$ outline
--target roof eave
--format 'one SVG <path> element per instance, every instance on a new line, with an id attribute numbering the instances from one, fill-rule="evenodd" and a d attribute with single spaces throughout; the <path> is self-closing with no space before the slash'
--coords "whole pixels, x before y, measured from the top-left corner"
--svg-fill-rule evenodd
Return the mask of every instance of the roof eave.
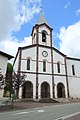
<path id="1" fill-rule="evenodd" d="M 11 59 L 15 57 L 4 52 L 0 51 L 0 54 L 8 58 L 9 61 Z"/>

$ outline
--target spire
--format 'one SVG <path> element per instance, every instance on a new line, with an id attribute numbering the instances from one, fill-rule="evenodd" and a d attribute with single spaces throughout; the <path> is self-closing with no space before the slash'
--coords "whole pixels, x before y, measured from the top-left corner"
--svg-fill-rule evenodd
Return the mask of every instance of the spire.
<path id="1" fill-rule="evenodd" d="M 49 26 L 42 12 L 41 10 L 39 18 L 37 22 L 38 25 L 45 23 Z"/>

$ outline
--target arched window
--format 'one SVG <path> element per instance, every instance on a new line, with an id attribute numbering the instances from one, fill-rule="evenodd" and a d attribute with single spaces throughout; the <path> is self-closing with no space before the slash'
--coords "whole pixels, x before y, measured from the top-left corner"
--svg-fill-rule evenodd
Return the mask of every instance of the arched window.
<path id="1" fill-rule="evenodd" d="M 42 42 L 46 42 L 46 33 L 44 32 L 42 32 Z"/>
<path id="2" fill-rule="evenodd" d="M 27 59 L 27 70 L 30 70 L 30 59 Z"/>
<path id="3" fill-rule="evenodd" d="M 0 74 L 1 72 L 1 67 L 0 69 Z"/>
<path id="4" fill-rule="evenodd" d="M 75 75 L 75 69 L 73 64 L 72 67 L 72 74 Z"/>
<path id="5" fill-rule="evenodd" d="M 60 73 L 60 63 L 58 61 L 57 66 L 58 73 Z"/>
<path id="6" fill-rule="evenodd" d="M 43 61 L 43 72 L 46 72 L 46 61 Z"/>

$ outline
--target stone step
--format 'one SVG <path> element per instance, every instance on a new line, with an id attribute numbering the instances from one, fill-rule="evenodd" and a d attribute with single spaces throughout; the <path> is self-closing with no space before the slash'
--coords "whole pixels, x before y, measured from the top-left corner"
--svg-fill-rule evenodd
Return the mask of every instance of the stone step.
<path id="1" fill-rule="evenodd" d="M 43 98 L 38 101 L 41 103 L 58 103 L 60 102 L 55 99 L 45 98 Z"/>
<path id="2" fill-rule="evenodd" d="M 30 98 L 25 98 L 20 100 L 22 102 L 35 102 L 34 99 Z"/>

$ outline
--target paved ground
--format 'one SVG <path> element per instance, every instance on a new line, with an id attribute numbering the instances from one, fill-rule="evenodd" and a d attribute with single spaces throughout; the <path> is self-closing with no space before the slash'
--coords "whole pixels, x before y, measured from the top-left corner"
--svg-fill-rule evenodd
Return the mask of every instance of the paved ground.
<path id="1" fill-rule="evenodd" d="M 80 120 L 80 114 L 78 115 L 76 115 L 67 119 L 64 120 Z"/>
<path id="2" fill-rule="evenodd" d="M 13 110 L 17 110 L 30 109 L 43 107 L 44 108 L 46 106 L 53 106 L 62 104 L 60 103 L 45 103 L 31 102 L 21 102 L 17 101 L 19 102 L 14 102 L 14 109 L 12 109 Z M 5 111 L 3 112 L 7 111 L 11 111 L 11 109 L 9 109 L 9 107 L 5 106 L 7 107 L 4 106 L 0 106 L 0 112 L 1 112 Z M 72 117 L 65 119 L 66 120 L 80 120 L 80 114 L 78 115 L 76 115 Z M 56 119 L 59 120 L 65 120 L 63 119 Z"/>
<path id="3" fill-rule="evenodd" d="M 58 105 L 62 103 L 43 103 L 29 102 L 25 103 L 27 102 L 17 102 L 14 104 L 17 109 L 26 109 L 27 108 L 28 109 L 42 107 L 49 106 Z M 65 119 L 66 120 L 80 120 L 80 114 L 78 115 L 76 115 L 72 117 Z M 59 118 L 59 120 L 60 120 L 60 119 Z"/>
<path id="4" fill-rule="evenodd" d="M 58 105 L 60 103 L 45 103 L 33 102 L 15 102 L 14 105 L 16 108 L 21 109 L 28 109 L 42 107 L 55 105 Z"/>
<path id="5" fill-rule="evenodd" d="M 21 110 L 25 109 L 29 109 L 42 107 L 56 105 L 60 104 L 58 103 L 46 103 L 32 102 L 23 102 L 18 101 L 14 102 L 14 108 L 11 110 L 19 110 L 23 109 Z M 9 106 L 0 105 L 0 112 L 3 111 L 1 112 L 5 111 L 3 112 L 8 111 L 10 110 L 9 107 Z"/>

